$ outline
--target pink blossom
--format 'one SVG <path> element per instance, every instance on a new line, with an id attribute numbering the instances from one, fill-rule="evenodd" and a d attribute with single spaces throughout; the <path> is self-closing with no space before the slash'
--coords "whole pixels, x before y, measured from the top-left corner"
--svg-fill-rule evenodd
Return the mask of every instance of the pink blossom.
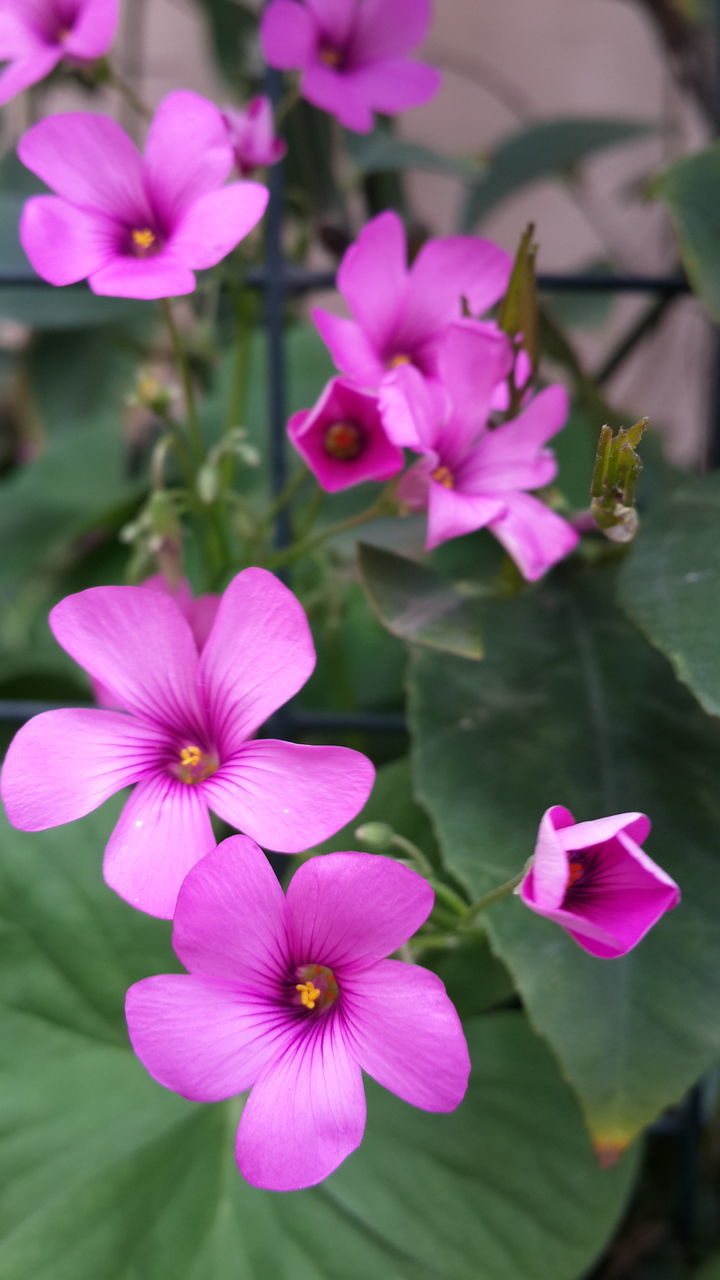
<path id="1" fill-rule="evenodd" d="M 441 87 L 440 73 L 430 66 L 410 59 L 408 55 L 426 38 L 432 16 L 429 0 L 273 0 L 264 13 L 259 31 L 263 53 L 269 64 L 282 70 L 301 70 L 300 92 L 305 99 L 333 115 L 347 128 L 364 134 L 372 129 L 374 111 L 390 115 L 416 107 L 432 99 Z"/>
<path id="2" fill-rule="evenodd" d="M 512 360 L 511 344 L 501 332 L 469 320 L 451 325 L 438 357 L 442 389 L 424 380 L 413 367 L 400 367 L 384 383 L 380 392 L 381 411 L 388 436 L 396 443 L 424 456 L 400 481 L 396 494 L 413 510 L 428 510 L 427 550 L 447 540 L 487 526 L 502 544 L 528 580 L 535 580 L 573 549 L 579 537 L 570 525 L 528 492 L 549 484 L 557 473 L 557 461 L 544 444 L 563 427 L 568 411 L 568 398 L 562 386 L 550 386 L 531 400 L 516 418 L 492 429 L 487 425 L 496 386 L 507 376 Z"/>
<path id="3" fill-rule="evenodd" d="M 233 150 L 237 169 L 241 176 L 247 176 L 256 168 L 274 165 L 285 156 L 287 149 L 285 142 L 275 134 L 272 106 L 268 97 L 259 96 L 250 100 L 244 110 L 224 108 L 223 116 Z"/>
<path id="4" fill-rule="evenodd" d="M 490 242 L 472 237 L 455 237 L 431 240 L 422 247 L 411 267 L 407 265 L 407 242 L 402 221 L 394 212 L 382 213 L 368 223 L 343 258 L 336 281 L 354 319 L 343 319 L 316 307 L 311 315 L 339 370 L 364 387 L 376 389 L 391 370 L 409 363 L 427 378 L 437 379 L 439 349 L 448 325 L 463 315 L 463 297 L 474 314 L 482 315 L 505 294 L 512 265 L 510 256 Z"/>
<path id="5" fill-rule="evenodd" d="M 362 1070 L 410 1104 L 435 1113 L 455 1110 L 466 1092 L 470 1062 L 460 1022 L 438 976 L 418 966 L 384 958 L 416 932 L 432 910 L 433 890 L 418 873 L 389 859 L 365 853 L 343 852 L 310 859 L 294 874 L 285 897 L 268 861 L 250 839 L 238 835 L 226 840 L 191 871 L 180 890 L 174 920 L 173 947 L 189 973 L 153 976 L 130 987 L 125 1008 L 133 1049 L 153 1077 L 166 1087 L 196 1101 L 215 1102 L 251 1089 L 237 1132 L 236 1159 L 243 1176 L 253 1185 L 281 1192 L 300 1189 L 324 1180 L 360 1144 L 366 1122 Z"/>
<path id="6" fill-rule="evenodd" d="M 96 294 L 151 299 L 189 294 L 196 286 L 194 271 L 217 265 L 259 221 L 266 207 L 269 192 L 258 183 L 244 182 L 223 186 L 233 164 L 233 154 L 222 115 L 213 104 L 193 93 L 181 91 L 169 94 L 160 105 L 151 124 L 143 157 L 121 127 L 109 117 L 91 114 L 55 115 L 36 124 L 22 138 L 17 149 L 21 161 L 57 194 L 32 197 L 24 207 L 20 228 L 21 242 L 35 270 L 54 286 L 68 285 L 86 278 Z"/>
<path id="7" fill-rule="evenodd" d="M 583 949 L 596 956 L 613 959 L 633 949 L 666 911 L 676 906 L 681 898 L 678 886 L 639 846 L 649 835 L 650 823 L 645 814 L 629 813 L 578 823 L 568 809 L 554 805 L 543 814 L 531 867 L 516 891 L 531 910 L 561 925 Z"/>
<path id="8" fill-rule="evenodd" d="M 114 39 L 118 22 L 119 0 L 3 0 L 0 16 L 0 62 L 7 64 L 0 74 L 0 105 L 4 105 L 16 95 L 43 79 L 63 60 L 79 64 L 100 58 L 107 52 Z"/>
<path id="9" fill-rule="evenodd" d="M 107 884 L 133 905 L 153 915 L 171 917 L 180 884 L 190 867 L 215 844 L 209 810 L 273 851 L 299 852 L 325 839 L 353 817 L 365 802 L 373 781 L 373 765 L 359 752 L 339 747 L 311 746 L 251 737 L 265 720 L 302 687 L 315 667 L 315 651 L 304 611 L 290 591 L 272 574 L 255 567 L 238 574 L 223 593 L 213 626 L 200 654 L 189 623 L 171 596 L 140 587 L 95 587 L 65 598 L 50 613 L 51 630 L 65 651 L 108 690 L 121 711 L 88 709 L 49 710 L 22 726 L 7 752 L 0 788 L 10 823 L 23 830 L 36 831 L 78 819 L 126 786 L 134 785 L 105 851 L 104 872 Z"/>
<path id="10" fill-rule="evenodd" d="M 288 424 L 288 433 L 294 445 L 325 490 L 334 492 L 368 480 L 380 481 L 389 479 L 403 469 L 404 459 L 403 451 L 388 440 L 381 419 L 376 396 L 357 387 L 350 381 L 335 378 L 329 382 L 314 409 L 295 412 Z"/>

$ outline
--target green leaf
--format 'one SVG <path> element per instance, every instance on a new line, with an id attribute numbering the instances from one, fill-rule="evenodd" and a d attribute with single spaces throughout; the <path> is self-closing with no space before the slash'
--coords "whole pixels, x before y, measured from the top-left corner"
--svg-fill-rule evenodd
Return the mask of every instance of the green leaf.
<path id="1" fill-rule="evenodd" d="M 676 1100 L 720 1054 L 720 1025 L 715 1015 L 720 997 L 720 882 L 717 841 L 720 818 L 720 731 L 674 678 L 666 662 L 616 608 L 606 571 L 565 574 L 526 596 L 504 603 L 487 602 L 484 615 L 487 658 L 480 664 L 417 650 L 410 677 L 416 792 L 434 822 L 445 864 L 477 897 L 519 872 L 533 851 L 540 816 L 551 804 L 565 804 L 579 821 L 639 809 L 654 822 L 648 852 L 677 880 L 684 896 L 680 907 L 666 916 L 632 954 L 605 962 L 587 955 L 559 927 L 532 914 L 513 896 L 492 906 L 483 918 L 497 953 L 512 972 L 533 1023 L 551 1043 L 579 1097 L 597 1145 L 610 1153 L 621 1149 L 668 1104 Z"/>
<path id="2" fill-rule="evenodd" d="M 248 46 L 255 38 L 257 27 L 257 16 L 241 5 L 240 0 L 198 0 L 199 6 L 207 21 L 217 65 L 228 84 L 237 90 L 239 80 L 248 61 Z"/>
<path id="3" fill-rule="evenodd" d="M 355 837 L 355 832 L 362 824 L 378 822 L 386 823 L 398 833 L 418 846 L 433 863 L 439 863 L 440 857 L 436 839 L 428 816 L 418 803 L 413 793 L 410 758 L 402 757 L 378 768 L 375 784 L 366 805 L 354 819 L 332 837 L 312 851 L 318 853 L 352 850 L 363 850 L 367 847 Z"/>
<path id="4" fill-rule="evenodd" d="M 0 828 L 0 1186 L 0 1273 L 5 1280 L 249 1280 L 261 1275 L 293 1280 L 323 1280 L 340 1274 L 348 1280 L 478 1280 L 574 1280 L 596 1257 L 622 1209 L 633 1172 L 631 1162 L 604 1174 L 594 1161 L 570 1092 L 546 1049 L 516 1011 L 477 1019 L 467 1028 L 475 1067 L 467 1100 L 453 1116 L 422 1113 L 369 1084 L 367 1140 L 334 1176 L 315 1190 L 286 1195 L 261 1192 L 244 1184 L 232 1160 L 238 1103 L 199 1107 L 176 1096 L 150 1079 L 129 1051 L 122 1015 L 125 987 L 138 977 L 176 967 L 168 947 L 169 925 L 134 912 L 101 884 L 101 851 L 117 809 L 117 803 L 81 823 L 32 836 Z"/>
<path id="5" fill-rule="evenodd" d="M 716 1254 L 705 1262 L 705 1264 L 700 1268 L 696 1274 L 696 1280 L 720 1280 L 720 1254 Z"/>
<path id="6" fill-rule="evenodd" d="M 620 597 L 625 609 L 669 659 L 679 679 L 688 685 L 706 711 L 720 716 L 720 599 L 717 592 L 720 579 L 720 545 L 716 532 L 720 516 L 720 474 L 714 473 L 679 483 L 642 521 L 639 535 L 620 575 Z"/>
<path id="7" fill-rule="evenodd" d="M 469 187 L 462 222 L 462 231 L 472 232 L 478 223 L 492 208 L 525 186 L 540 179 L 567 178 L 577 166 L 599 151 L 644 137 L 656 131 L 653 123 L 605 117 L 561 118 L 539 122 L 509 136 L 490 155 L 486 172 Z"/>
<path id="8" fill-rule="evenodd" d="M 404 640 L 470 658 L 480 659 L 483 655 L 478 602 L 453 583 L 441 577 L 430 568 L 384 549 L 367 544 L 360 544 L 358 548 L 360 574 L 370 603 L 380 621 L 390 633 Z"/>
<path id="9" fill-rule="evenodd" d="M 677 233 L 683 265 L 694 290 L 703 301 L 711 317 L 716 321 L 720 320 L 720 259 L 717 248 L 720 231 L 720 141 L 692 155 L 683 158 L 673 164 L 654 182 L 653 190 L 667 207 Z"/>
<path id="10" fill-rule="evenodd" d="M 397 170 L 410 170 L 437 173 L 466 181 L 477 176 L 483 167 L 478 162 L 466 158 L 441 154 L 427 147 L 405 141 L 394 136 L 387 127 L 380 125 L 368 136 L 345 131 L 346 146 L 353 164 L 360 175 L 393 172 Z"/>

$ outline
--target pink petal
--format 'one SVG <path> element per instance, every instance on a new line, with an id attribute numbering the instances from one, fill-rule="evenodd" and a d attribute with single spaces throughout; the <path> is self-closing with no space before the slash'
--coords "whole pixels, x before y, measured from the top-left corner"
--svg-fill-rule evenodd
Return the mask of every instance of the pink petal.
<path id="1" fill-rule="evenodd" d="M 365 0 L 357 8 L 356 22 L 349 51 L 353 64 L 357 64 L 405 54 L 423 42 L 428 34 L 431 18 L 430 0 L 381 0 Z"/>
<path id="2" fill-rule="evenodd" d="M 420 106 L 434 98 L 441 88 L 442 76 L 436 69 L 423 63 L 397 58 L 374 62 L 349 71 L 346 77 L 355 92 L 376 111 L 392 115 Z"/>
<path id="3" fill-rule="evenodd" d="M 253 841 L 244 836 L 233 836 L 223 841 L 197 864 L 185 879 L 179 894 L 174 919 L 173 948 L 187 970 L 206 977 L 230 981 L 246 989 L 261 987 L 266 992 L 277 993 L 286 979 L 291 960 L 288 938 L 287 912 L 284 894 L 267 858 Z"/>
<path id="4" fill-rule="evenodd" d="M 345 973 L 365 970 L 397 949 L 412 936 L 428 917 L 433 907 L 434 893 L 427 881 L 410 868 L 383 856 L 356 852 L 341 852 L 312 858 L 301 866 L 291 879 L 287 895 L 293 953 L 298 964 L 310 963 L 325 965 L 336 971 L 339 981 Z"/>
<path id="5" fill-rule="evenodd" d="M 493 534 L 515 561 L 523 575 L 529 581 L 536 581 L 553 565 L 570 553 L 579 542 L 579 535 L 570 524 L 537 499 L 525 493 L 505 494 L 505 513 L 498 519 L 493 519 L 490 527 Z"/>
<path id="6" fill-rule="evenodd" d="M 285 1042 L 292 1031 L 292 1010 L 278 1008 L 275 1003 L 252 995 L 233 984 L 202 976 L 173 974 L 150 977 L 131 986 L 126 995 L 126 1016 L 131 1043 L 135 1053 L 151 1075 L 162 1085 L 194 1101 L 215 1102 L 236 1096 L 251 1086 L 270 1060 L 278 1054 L 278 1039 Z"/>
<path id="7" fill-rule="evenodd" d="M 574 829 L 574 820 L 571 812 L 562 806 L 553 806 L 546 811 L 541 820 L 531 866 L 518 889 L 519 895 L 527 906 L 555 910 L 562 905 L 569 882 L 569 862 L 565 850 L 565 836 Z"/>
<path id="8" fill-rule="evenodd" d="M 315 19 L 316 25 L 324 37 L 335 47 L 340 48 L 345 45 L 354 23 L 359 7 L 356 0 L 305 0 L 306 7 Z"/>
<path id="9" fill-rule="evenodd" d="M 421 340 L 433 335 L 441 337 L 447 324 L 462 317 L 462 298 L 466 299 L 474 315 L 481 315 L 505 293 L 513 262 L 507 253 L 488 241 L 472 237 L 452 237 L 431 240 L 424 245 L 411 267 L 400 340 L 412 347 Z"/>
<path id="10" fill-rule="evenodd" d="M 142 259 L 119 255 L 108 265 L 93 274 L 89 280 L 90 287 L 97 295 L 136 298 L 142 300 L 151 300 L 184 296 L 194 291 L 196 282 L 193 272 L 174 254 L 166 251 L 150 258 Z"/>
<path id="11" fill-rule="evenodd" d="M 200 662 L 200 681 L 209 718 L 224 759 L 249 737 L 269 716 L 302 688 L 315 666 L 315 651 L 306 616 L 298 600 L 274 575 L 260 568 L 249 568 L 238 574 L 224 592 L 212 630 L 203 650 Z"/>
<path id="12" fill-rule="evenodd" d="M 212 593 L 208 593 L 192 600 L 186 613 L 199 651 L 203 649 L 214 624 L 220 602 L 222 596 Z"/>
<path id="13" fill-rule="evenodd" d="M 183 212 L 195 201 L 222 186 L 233 167 L 233 153 L 221 112 L 214 104 L 197 94 L 186 91 L 175 91 L 165 97 L 156 112 L 148 133 L 144 154 L 143 165 L 149 195 L 168 232 L 172 230 Z"/>
<path id="14" fill-rule="evenodd" d="M 470 1072 L 470 1058 L 459 1017 L 439 977 L 422 967 L 393 960 L 382 960 L 361 973 L 344 978 L 342 989 L 342 1009 L 353 1048 L 361 1068 L 387 1089 L 412 1105 L 432 1112 L 447 1112 L 455 1109 L 465 1096 Z"/>
<path id="15" fill-rule="evenodd" d="M 401 476 L 396 488 L 397 499 L 412 511 L 419 512 L 427 509 L 429 500 L 429 493 L 432 481 L 432 473 L 440 463 L 436 455 L 430 453 L 422 461 L 411 467 Z"/>
<path id="16" fill-rule="evenodd" d="M 310 1028 L 272 1062 L 254 1085 L 240 1121 L 235 1158 L 242 1174 L 251 1185 L 277 1191 L 291 1191 L 314 1185 L 330 1175 L 361 1142 L 365 1124 L 365 1102 L 361 1072 L 346 1041 L 340 1018 L 329 1017 Z"/>
<path id="17" fill-rule="evenodd" d="M 28 721 L 18 732 L 8 748 L 1 776 L 0 789 L 9 820 L 18 829 L 30 831 L 42 830 L 72 821 L 89 813 L 122 788 L 139 780 L 157 766 L 157 762 L 166 750 L 167 739 L 156 730 L 121 714 L 93 709 L 63 709 L 45 712 Z"/>
<path id="18" fill-rule="evenodd" d="M 335 116 L 343 126 L 355 132 L 364 133 L 370 132 L 373 126 L 373 113 L 362 95 L 352 82 L 352 73 L 337 71 L 325 65 L 316 64 L 304 71 L 301 80 L 301 92 L 303 97 L 319 108 Z"/>
<path id="19" fill-rule="evenodd" d="M 0 14 L 0 62 L 13 61 L 38 52 L 40 48 L 47 47 L 47 41 L 43 27 L 33 22 L 31 14 L 25 5 L 21 8 L 14 6 L 14 11 L 10 11 L 7 0 Z"/>
<path id="20" fill-rule="evenodd" d="M 344 257 L 337 275 L 337 285 L 347 302 L 357 323 L 364 329 L 370 342 L 380 353 L 393 336 L 404 295 L 407 280 L 405 231 L 400 218 L 393 212 L 385 212 L 367 223 Z"/>
<path id="21" fill-rule="evenodd" d="M 257 224 L 265 212 L 269 196 L 268 188 L 253 182 L 244 182 L 231 185 L 202 196 L 187 207 L 181 216 L 170 242 L 171 252 L 193 270 L 205 269 L 215 265 L 230 252 Z"/>
<path id="22" fill-rule="evenodd" d="M 568 852 L 585 849 L 608 841 L 623 833 L 639 844 L 643 843 L 650 833 L 651 823 L 645 814 L 630 812 L 570 825 L 563 824 L 561 839 L 562 847 Z"/>
<path id="23" fill-rule="evenodd" d="M 104 266 L 112 257 L 115 251 L 116 229 L 103 215 L 84 211 L 55 196 L 36 196 L 25 202 L 20 223 L 20 241 L 33 267 L 41 277 L 57 287 L 79 282 Z"/>
<path id="24" fill-rule="evenodd" d="M 520 445 L 539 449 L 565 426 L 570 410 L 570 403 L 568 394 L 564 387 L 556 384 L 543 389 L 532 399 L 517 417 L 504 425 L 503 430 L 507 433 L 506 438 L 515 440 Z"/>
<path id="25" fill-rule="evenodd" d="M 119 895 L 139 910 L 165 919 L 172 918 L 179 890 L 188 871 L 207 853 L 216 846 L 202 785 L 187 785 L 161 770 L 137 785 L 127 801 L 106 848 L 103 869 L 105 881 Z"/>
<path id="26" fill-rule="evenodd" d="M 365 756 L 352 749 L 328 746 L 313 746 L 263 739 L 247 743 L 238 749 L 203 786 L 209 805 L 226 822 L 250 836 L 265 848 L 284 853 L 301 852 L 327 839 L 354 817 L 366 802 L 374 781 L 374 768 Z"/>
<path id="27" fill-rule="evenodd" d="M 379 384 L 385 372 L 385 366 L 363 329 L 354 321 L 338 317 L 319 308 L 313 308 L 310 314 L 319 333 L 329 350 L 336 367 L 363 387 L 374 388 Z"/>
<path id="28" fill-rule="evenodd" d="M 494 326 L 468 320 L 455 322 L 449 326 L 439 351 L 438 362 L 439 374 L 452 403 L 452 415 L 445 432 L 461 448 L 467 447 L 475 436 L 486 427 L 497 385 L 507 377 L 513 365 L 513 353 L 512 346 L 507 336 Z M 488 439 L 496 435 L 494 430 L 488 434 Z"/>
<path id="29" fill-rule="evenodd" d="M 65 598 L 50 612 L 50 626 L 58 642 L 90 675 L 108 688 L 120 706 L 134 712 L 144 721 L 160 725 L 180 737 L 187 734 L 192 742 L 203 731 L 196 693 L 197 651 L 189 625 L 173 600 L 159 592 L 131 586 L 91 588 Z"/>
<path id="30" fill-rule="evenodd" d="M 384 430 L 378 407 L 377 397 L 342 379 L 333 379 L 327 386 L 318 403 L 312 410 L 295 413 L 288 424 L 288 436 L 326 492 L 335 492 L 362 482 L 388 480 L 402 470 L 404 463 L 403 452 L 390 442 Z M 351 424 L 361 433 L 361 451 L 357 457 L 344 459 L 331 456 L 326 447 L 326 432 L 339 424 Z"/>
<path id="31" fill-rule="evenodd" d="M 62 50 L 53 46 L 47 47 L 39 45 L 31 51 L 9 62 L 0 73 L 0 106 L 4 106 L 13 98 L 34 84 L 40 82 L 55 68 L 62 58 Z"/>
<path id="32" fill-rule="evenodd" d="M 109 49 L 115 37 L 119 16 L 119 0 L 85 0 L 80 8 L 78 16 L 65 43 L 65 47 L 68 54 L 81 59 L 93 59 L 102 57 Z"/>
<path id="33" fill-rule="evenodd" d="M 51 115 L 34 126 L 20 139 L 17 150 L 22 163 L 45 182 L 58 195 L 82 209 L 104 213 L 116 226 L 146 227 L 154 218 L 144 190 L 140 157 L 134 144 L 120 126 L 110 117 L 85 113 Z"/>
<path id="34" fill-rule="evenodd" d="M 427 550 L 432 550 L 443 542 L 485 527 L 500 516 L 505 509 L 505 503 L 493 497 L 465 493 L 433 481 L 429 487 L 427 536 L 425 545 Z"/>
<path id="35" fill-rule="evenodd" d="M 443 434 L 444 398 L 441 391 L 426 380 L 416 368 L 409 364 L 404 364 L 384 376 L 379 392 L 379 405 L 384 426 L 389 439 L 399 446 L 409 448 L 417 452 L 427 452 L 436 449 Z"/>
<path id="36" fill-rule="evenodd" d="M 318 36 L 316 24 L 307 9 L 293 0 L 274 0 L 263 12 L 260 25 L 260 40 L 263 56 L 269 65 L 285 71 L 307 67 L 313 54 Z"/>

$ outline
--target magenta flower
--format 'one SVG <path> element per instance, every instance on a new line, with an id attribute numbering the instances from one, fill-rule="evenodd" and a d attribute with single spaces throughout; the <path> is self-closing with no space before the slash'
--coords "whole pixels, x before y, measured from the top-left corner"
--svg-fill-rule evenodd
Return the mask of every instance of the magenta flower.
<path id="1" fill-rule="evenodd" d="M 266 207 L 269 192 L 257 183 L 244 182 L 223 186 L 233 164 L 233 153 L 222 116 L 214 105 L 195 94 L 182 91 L 169 94 L 160 105 L 151 124 L 143 157 L 121 127 L 109 117 L 90 114 L 55 115 L 36 124 L 22 138 L 17 149 L 21 161 L 57 194 L 32 197 L 24 207 L 19 233 L 24 248 L 36 272 L 54 286 L 68 285 L 86 278 L 95 294 L 152 299 L 188 294 L 195 289 L 195 271 L 217 265 L 259 221 Z"/>
<path id="2" fill-rule="evenodd" d="M 361 385 L 376 389 L 391 370 L 409 363 L 427 378 L 437 379 L 439 350 L 449 324 L 463 315 L 463 297 L 475 315 L 483 314 L 505 294 L 512 265 L 509 255 L 488 241 L 466 236 L 432 240 L 424 245 L 409 269 L 405 231 L 398 215 L 388 211 L 368 222 L 343 258 L 336 281 L 354 319 L 344 319 L 315 307 L 311 315 L 339 370 Z"/>
<path id="3" fill-rule="evenodd" d="M 151 1075 L 166 1087 L 199 1102 L 217 1102 L 251 1089 L 237 1132 L 236 1157 L 241 1172 L 252 1185 L 279 1191 L 297 1190 L 321 1182 L 360 1144 L 366 1122 L 362 1070 L 408 1103 L 431 1112 L 455 1110 L 466 1092 L 470 1063 L 461 1024 L 438 976 L 418 966 L 385 959 L 416 931 L 432 910 L 433 890 L 418 873 L 391 860 L 367 853 L 343 852 L 310 859 L 293 875 L 286 898 L 263 852 L 247 838 L 238 835 L 226 840 L 195 867 L 180 889 L 174 921 L 173 947 L 190 974 L 151 976 L 128 990 L 126 1012 L 132 1047 Z"/>
<path id="4" fill-rule="evenodd" d="M 413 510 L 428 510 L 427 550 L 447 540 L 487 526 L 502 544 L 528 580 L 535 580 L 574 548 L 579 538 L 575 530 L 528 491 L 549 484 L 557 473 L 557 461 L 544 444 L 563 427 L 568 411 L 568 397 L 561 386 L 550 386 L 535 397 L 516 418 L 492 429 L 487 423 L 496 388 L 508 374 L 512 358 L 511 345 L 504 335 L 488 326 L 466 321 L 451 325 L 439 355 L 439 370 L 445 395 L 410 367 L 399 367 L 380 388 L 380 406 L 387 434 L 395 443 L 425 455 L 399 482 L 397 496 Z"/>
<path id="5" fill-rule="evenodd" d="M 334 492 L 368 480 L 381 481 L 389 479 L 403 469 L 404 459 L 403 451 L 388 440 L 380 416 L 377 397 L 357 387 L 350 381 L 337 378 L 330 381 L 313 409 L 299 411 L 293 415 L 288 424 L 289 437 L 323 488 L 329 492 Z"/>
<path id="6" fill-rule="evenodd" d="M 681 898 L 678 886 L 639 846 L 649 835 L 650 823 L 644 814 L 627 813 L 576 824 L 571 812 L 562 806 L 552 806 L 542 817 L 532 864 L 516 891 L 531 910 L 561 925 L 582 948 L 597 957 L 616 958 L 633 949 L 666 911 L 676 906 Z"/>
<path id="7" fill-rule="evenodd" d="M 259 96 L 250 100 L 244 110 L 224 108 L 223 117 L 234 154 L 236 167 L 241 176 L 247 176 L 256 168 L 274 165 L 285 156 L 287 149 L 285 142 L 275 134 L 272 105 L 267 97 Z"/>
<path id="8" fill-rule="evenodd" d="M 112 44 L 118 24 L 119 0 L 3 0 L 0 16 L 0 62 L 7 64 L 0 74 L 0 105 L 4 105 L 17 94 L 43 79 L 64 59 L 78 65 L 102 57 Z"/>
<path id="9" fill-rule="evenodd" d="M 424 104 L 436 95 L 441 85 L 440 72 L 425 64 L 410 59 L 408 55 L 426 38 L 431 19 L 430 0 L 303 0 L 274 0 L 264 12 L 259 33 L 264 57 L 273 68 L 301 71 L 300 92 L 309 102 L 333 115 L 347 128 L 364 134 L 372 129 L 375 111 L 390 115 Z"/>
<path id="10" fill-rule="evenodd" d="M 237 575 L 224 592 L 211 632 L 200 654 L 188 622 L 172 597 L 140 587 L 97 587 L 66 597 L 51 611 L 50 624 L 58 643 L 95 679 L 101 681 L 123 712 L 93 709 L 54 710 L 38 715 L 21 728 L 8 749 L 0 789 L 10 823 L 23 830 L 40 830 L 79 819 L 123 787 L 134 785 L 105 851 L 104 872 L 107 884 L 133 905 L 153 915 L 171 917 L 180 884 L 190 867 L 215 844 L 209 810 L 273 851 L 299 852 L 325 839 L 356 815 L 369 794 L 375 772 L 366 757 L 350 749 L 251 738 L 261 724 L 303 686 L 314 668 L 315 652 L 304 611 L 290 591 L 269 572 L 253 567 Z"/>

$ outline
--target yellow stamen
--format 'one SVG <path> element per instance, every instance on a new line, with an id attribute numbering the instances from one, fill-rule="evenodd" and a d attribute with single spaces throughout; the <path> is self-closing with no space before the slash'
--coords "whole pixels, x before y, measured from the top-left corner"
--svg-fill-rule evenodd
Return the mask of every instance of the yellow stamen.
<path id="1" fill-rule="evenodd" d="M 296 990 L 301 993 L 301 1001 L 304 1007 L 309 1010 L 313 1010 L 317 1001 L 321 995 L 321 991 L 309 980 L 301 984 L 296 984 Z"/>
<path id="2" fill-rule="evenodd" d="M 194 785 L 203 781 L 216 772 L 219 765 L 218 759 L 214 754 L 203 751 L 199 746 L 192 744 L 180 749 L 178 763 L 173 768 L 173 773 L 184 783 L 188 785 Z"/>
<path id="3" fill-rule="evenodd" d="M 321 61 L 327 66 L 333 68 L 338 66 L 341 60 L 341 54 L 335 49 L 328 47 L 320 50 L 319 56 Z"/>
<path id="4" fill-rule="evenodd" d="M 132 230 L 132 238 L 133 244 L 138 251 L 146 252 L 152 248 L 156 240 L 156 234 L 149 228 L 143 228 Z"/>
<path id="5" fill-rule="evenodd" d="M 407 364 L 411 364 L 412 360 L 410 356 L 406 354 L 396 354 L 388 361 L 387 368 L 391 370 Z"/>
<path id="6" fill-rule="evenodd" d="M 200 748 L 193 745 L 181 749 L 180 756 L 180 762 L 183 767 L 196 767 L 202 762 L 202 752 Z"/>
<path id="7" fill-rule="evenodd" d="M 431 478 L 445 487 L 449 489 L 454 488 L 454 479 L 451 471 L 447 466 L 441 465 L 433 472 Z"/>

